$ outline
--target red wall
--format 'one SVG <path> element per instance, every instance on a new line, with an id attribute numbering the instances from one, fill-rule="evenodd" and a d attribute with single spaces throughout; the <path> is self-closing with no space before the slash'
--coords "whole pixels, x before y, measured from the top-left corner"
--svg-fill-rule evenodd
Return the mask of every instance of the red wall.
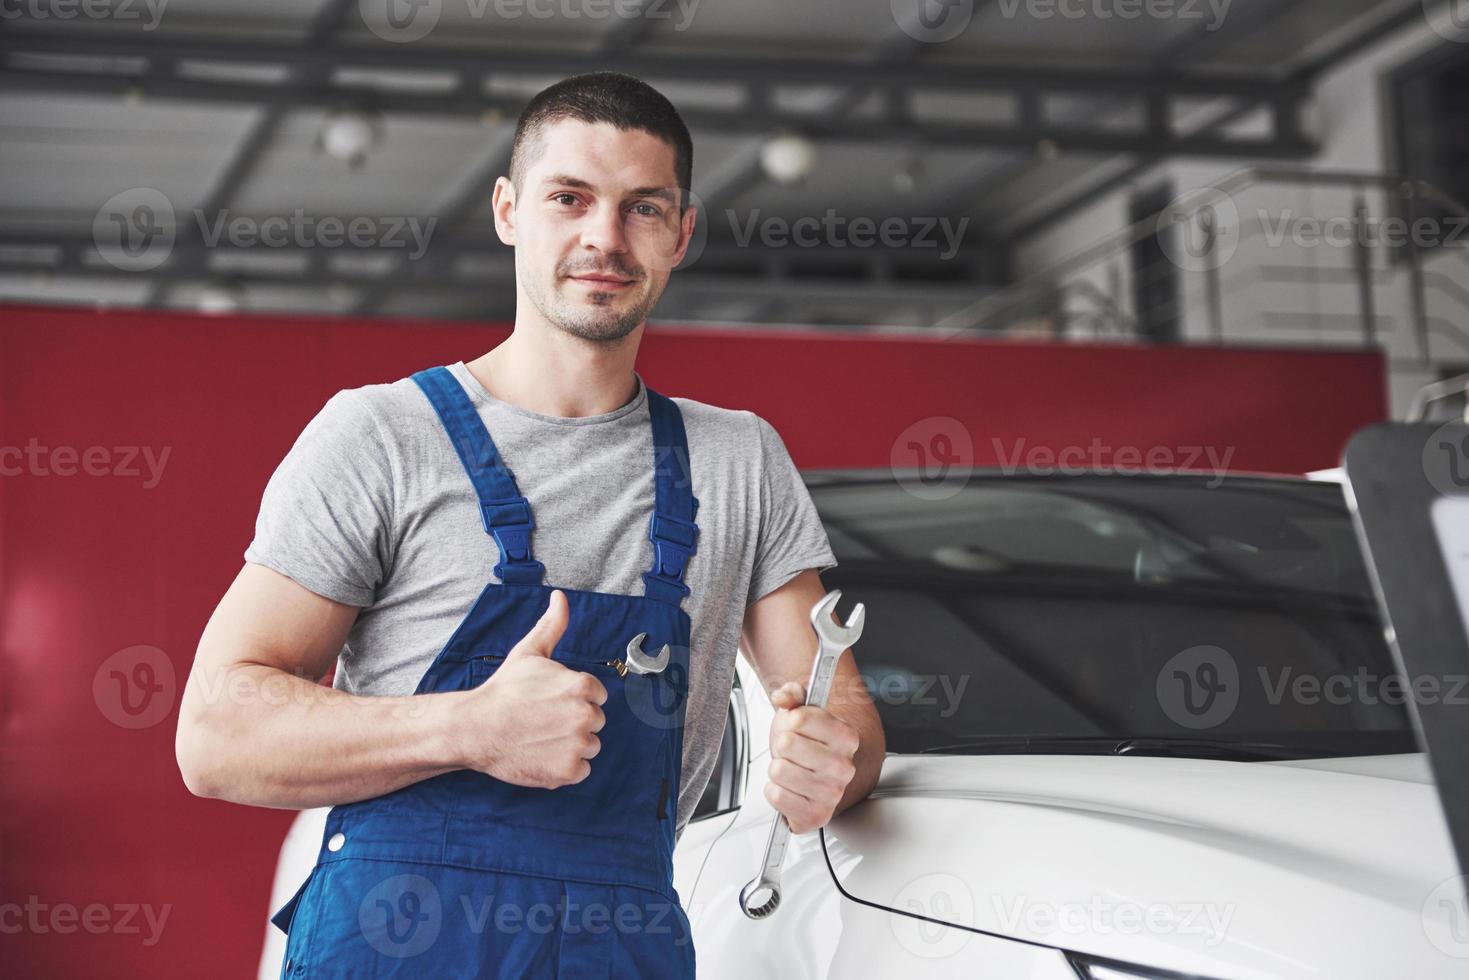
<path id="1" fill-rule="evenodd" d="M 221 980 L 254 976 L 276 853 L 291 814 L 192 798 L 181 784 L 172 755 L 177 696 L 203 625 L 240 565 L 264 483 L 305 422 L 340 388 L 396 379 L 428 365 L 475 357 L 507 335 L 506 325 L 180 315 L 0 307 L 0 449 L 38 447 L 29 459 L 0 458 L 0 646 L 0 975 L 32 978 L 107 975 L 115 978 L 210 975 Z M 800 466 L 885 466 L 900 432 L 926 417 L 954 417 L 973 435 L 976 464 L 995 463 L 992 438 L 1055 448 L 1066 446 L 1234 447 L 1231 469 L 1297 472 L 1334 465 L 1350 432 L 1385 415 L 1383 362 L 1376 354 L 1194 348 L 1154 349 L 890 339 L 854 335 L 654 329 L 645 337 L 638 369 L 657 391 L 755 411 L 774 423 Z M 148 448 L 164 464 L 156 486 L 147 486 L 147 464 L 116 447 Z M 138 665 L 151 663 L 157 692 L 146 699 L 112 675 L 145 682 Z M 142 905 L 168 915 L 154 944 Z"/>

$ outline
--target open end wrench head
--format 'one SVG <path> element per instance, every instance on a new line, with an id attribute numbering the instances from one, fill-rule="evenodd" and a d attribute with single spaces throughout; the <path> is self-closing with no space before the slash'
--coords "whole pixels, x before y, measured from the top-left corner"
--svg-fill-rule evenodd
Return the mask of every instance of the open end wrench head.
<path id="1" fill-rule="evenodd" d="M 625 662 L 631 671 L 641 674 L 661 673 L 666 667 L 670 658 L 670 648 L 668 644 L 663 645 L 657 654 L 651 657 L 642 651 L 642 643 L 647 638 L 647 633 L 640 633 L 629 642 L 626 651 Z"/>
<path id="2" fill-rule="evenodd" d="M 842 594 L 841 590 L 832 590 L 813 609 L 811 616 L 813 627 L 821 637 L 833 644 L 838 644 L 843 648 L 851 647 L 860 637 L 865 623 L 865 604 L 857 603 L 844 626 L 839 626 L 831 619 Z"/>

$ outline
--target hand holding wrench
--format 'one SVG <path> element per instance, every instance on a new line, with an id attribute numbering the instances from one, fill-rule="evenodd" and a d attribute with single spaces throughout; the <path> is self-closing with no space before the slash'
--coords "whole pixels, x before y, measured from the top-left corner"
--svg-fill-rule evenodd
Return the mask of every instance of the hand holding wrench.
<path id="1" fill-rule="evenodd" d="M 860 637 L 865 620 L 865 606 L 858 602 L 843 628 L 832 621 L 832 614 L 841 596 L 840 590 L 833 590 L 815 605 L 811 612 L 811 620 L 819 642 L 818 650 L 806 688 L 806 705 L 825 707 L 837 664 L 842 652 L 856 643 Z M 742 889 L 740 897 L 742 911 L 752 919 L 764 918 L 774 911 L 780 900 L 780 879 L 790 828 L 783 815 L 777 813 L 772 825 L 759 874 Z"/>

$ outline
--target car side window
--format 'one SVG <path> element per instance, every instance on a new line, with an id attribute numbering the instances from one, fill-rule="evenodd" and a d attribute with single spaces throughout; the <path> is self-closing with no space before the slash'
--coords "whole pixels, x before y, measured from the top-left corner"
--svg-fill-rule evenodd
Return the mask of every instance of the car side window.
<path id="1" fill-rule="evenodd" d="M 731 693 L 725 729 L 713 771 L 690 819 L 694 821 L 732 811 L 741 805 L 744 789 L 746 768 L 748 761 L 748 729 L 743 692 L 737 675 Z"/>

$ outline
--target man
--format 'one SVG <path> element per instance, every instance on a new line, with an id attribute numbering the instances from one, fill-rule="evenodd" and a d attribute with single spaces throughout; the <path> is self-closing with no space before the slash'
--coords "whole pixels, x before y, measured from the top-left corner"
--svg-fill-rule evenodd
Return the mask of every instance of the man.
<path id="1" fill-rule="evenodd" d="M 843 657 L 827 710 L 802 705 L 815 644 L 808 613 L 825 592 L 817 572 L 835 564 L 823 527 L 778 434 L 760 417 L 649 391 L 633 368 L 646 320 L 693 236 L 690 136 L 672 104 L 646 84 L 622 74 L 572 76 L 535 96 L 519 119 L 509 173 L 492 192 L 496 231 L 515 251 L 517 310 L 512 336 L 477 359 L 335 394 L 303 432 L 268 484 L 245 565 L 205 628 L 180 713 L 176 755 L 191 792 L 264 807 L 333 807 L 312 877 L 272 921 L 289 932 L 284 975 L 386 975 L 394 965 L 415 976 L 555 976 L 592 966 L 617 976 L 692 977 L 693 950 L 671 881 L 671 851 L 710 776 L 721 738 L 738 639 L 776 706 L 767 797 L 798 834 L 814 830 L 872 790 L 886 749 L 880 724 L 850 656 Z M 605 909 L 600 931 L 573 919 L 591 905 Z M 261 696 L 206 698 L 243 687 Z M 556 908 L 535 927 L 530 908 Z M 333 689 L 315 684 L 336 663 Z"/>

